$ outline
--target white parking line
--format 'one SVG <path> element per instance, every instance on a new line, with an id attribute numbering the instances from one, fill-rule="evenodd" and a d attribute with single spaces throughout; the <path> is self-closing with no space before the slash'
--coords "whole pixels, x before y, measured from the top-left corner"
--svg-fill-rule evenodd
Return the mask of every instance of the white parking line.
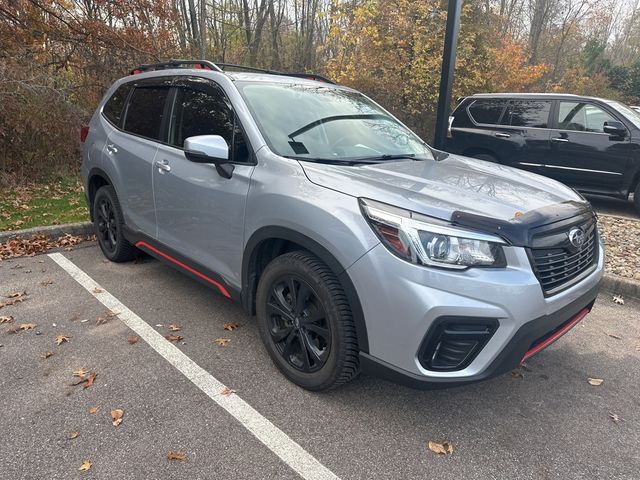
<path id="1" fill-rule="evenodd" d="M 288 436 L 237 395 L 233 394 L 226 396 L 221 393 L 226 386 L 198 365 L 174 345 L 106 290 L 72 262 L 59 253 L 52 253 L 47 255 L 53 260 L 84 288 L 106 307 L 117 315 L 120 320 L 201 390 L 236 419 L 259 440 L 302 477 L 310 480 L 339 479 L 336 475 L 323 465 Z"/>

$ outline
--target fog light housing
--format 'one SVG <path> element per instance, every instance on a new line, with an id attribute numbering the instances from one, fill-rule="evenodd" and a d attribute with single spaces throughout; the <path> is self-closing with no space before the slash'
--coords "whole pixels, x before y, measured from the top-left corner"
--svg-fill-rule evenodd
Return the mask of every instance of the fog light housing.
<path id="1" fill-rule="evenodd" d="M 490 339 L 498 328 L 499 323 L 497 319 L 453 317 L 442 317 L 437 319 L 427 333 L 418 354 L 418 358 L 423 368 L 434 371 L 452 371 L 464 369 L 474 360 Z"/>

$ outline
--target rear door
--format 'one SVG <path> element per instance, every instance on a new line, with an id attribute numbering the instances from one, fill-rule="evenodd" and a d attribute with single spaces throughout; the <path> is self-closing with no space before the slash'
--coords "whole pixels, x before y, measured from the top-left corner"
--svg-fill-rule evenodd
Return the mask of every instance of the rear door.
<path id="1" fill-rule="evenodd" d="M 158 147 L 158 142 L 162 135 L 163 120 L 166 114 L 167 101 L 172 81 L 167 77 L 157 77 L 138 81 L 134 83 L 125 109 L 122 127 L 111 132 L 104 153 L 104 161 L 110 163 L 110 170 L 115 170 L 114 179 L 116 191 L 120 202 L 127 226 L 150 236 L 156 236 L 156 223 L 152 181 L 152 167 Z"/>
<path id="2" fill-rule="evenodd" d="M 221 275 L 225 281 L 240 285 L 240 277 L 243 243 L 245 208 L 250 179 L 254 166 L 252 153 L 229 101 L 221 87 L 210 80 L 198 77 L 178 77 L 175 82 L 175 99 L 170 122 L 168 144 L 160 145 L 156 158 L 156 165 L 153 172 L 159 240 L 174 251 L 210 272 Z M 214 165 L 190 162 L 185 156 L 183 148 L 185 139 L 198 135 L 221 135 L 227 142 L 231 158 L 235 168 L 231 177 L 227 180 L 218 174 Z"/>
<path id="3" fill-rule="evenodd" d="M 509 136 L 504 139 L 510 141 L 513 147 L 504 159 L 505 164 L 537 173 L 545 174 L 543 166 L 544 161 L 550 150 L 549 140 L 550 132 L 548 128 L 552 104 L 552 100 L 540 99 L 514 99 L 509 101 L 507 108 L 501 119 L 504 134 Z"/>
<path id="4" fill-rule="evenodd" d="M 603 126 L 606 121 L 622 121 L 605 107 L 589 101 L 579 100 L 575 101 L 559 101 L 553 130 L 551 132 L 551 153 L 545 162 L 547 174 L 570 185 L 593 191 L 616 191 L 622 186 L 623 176 L 629 160 L 630 136 L 615 136 L 604 133 Z"/>

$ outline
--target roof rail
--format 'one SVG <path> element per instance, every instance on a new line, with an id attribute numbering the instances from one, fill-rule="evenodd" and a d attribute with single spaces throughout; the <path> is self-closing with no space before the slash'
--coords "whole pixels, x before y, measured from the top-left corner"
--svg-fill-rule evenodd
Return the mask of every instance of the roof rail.
<path id="1" fill-rule="evenodd" d="M 332 80 L 320 75 L 308 73 L 289 73 L 229 63 L 215 63 L 204 60 L 188 60 L 172 59 L 165 63 L 149 64 L 143 64 L 131 70 L 130 74 L 133 75 L 148 71 L 190 67 L 198 69 L 210 70 L 219 72 L 223 72 L 227 69 L 232 68 L 242 71 L 259 72 L 274 75 L 287 76 L 312 80 L 335 84 Z"/>
<path id="2" fill-rule="evenodd" d="M 133 69 L 130 73 L 131 75 L 149 71 L 187 67 L 191 66 L 197 69 L 201 69 L 222 72 L 222 69 L 212 62 L 204 60 L 190 60 L 172 59 L 165 63 L 149 64 L 143 64 Z"/>

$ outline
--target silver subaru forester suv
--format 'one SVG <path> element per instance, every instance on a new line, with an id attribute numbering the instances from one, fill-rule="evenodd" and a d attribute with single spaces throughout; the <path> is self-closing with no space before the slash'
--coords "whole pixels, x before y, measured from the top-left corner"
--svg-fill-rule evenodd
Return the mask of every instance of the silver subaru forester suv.
<path id="1" fill-rule="evenodd" d="M 310 390 L 326 390 L 348 381 L 362 371 L 416 387 L 432 388 L 473 382 L 507 372 L 563 335 L 591 310 L 603 272 L 603 250 L 591 205 L 573 190 L 553 180 L 519 170 L 434 150 L 383 108 L 360 93 L 317 76 L 245 71 L 204 61 L 173 61 L 163 64 L 141 66 L 110 88 L 81 137 L 84 141 L 82 176 L 100 247 L 107 258 L 117 263 L 134 258 L 141 250 L 172 265 L 229 298 L 240 302 L 249 314 L 256 316 L 260 334 L 270 357 L 288 379 Z"/>

